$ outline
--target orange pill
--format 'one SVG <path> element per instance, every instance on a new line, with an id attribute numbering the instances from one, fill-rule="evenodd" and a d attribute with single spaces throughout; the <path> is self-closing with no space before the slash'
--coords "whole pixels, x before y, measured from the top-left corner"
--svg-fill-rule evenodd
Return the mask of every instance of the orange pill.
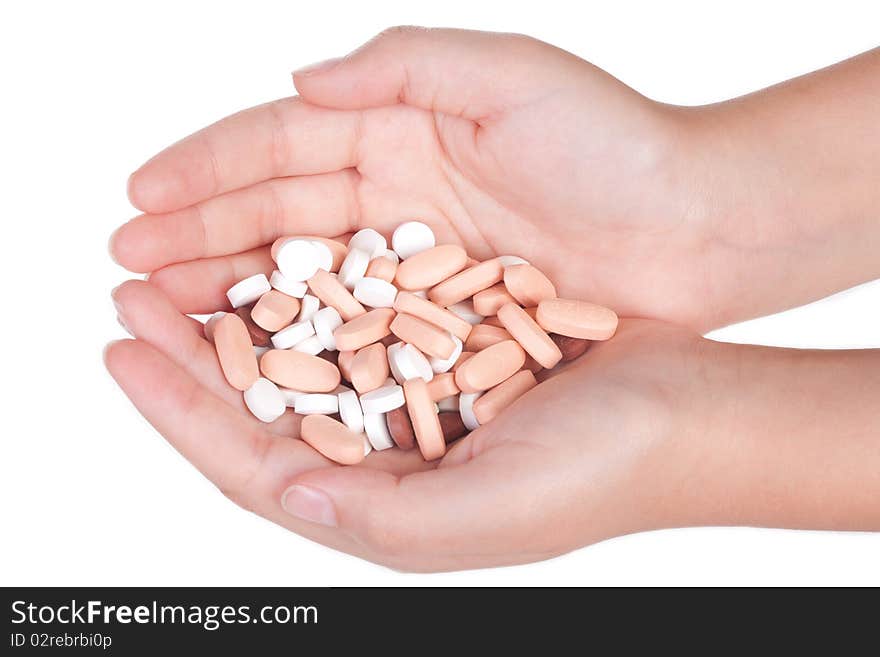
<path id="1" fill-rule="evenodd" d="M 302 421 L 300 435 L 302 439 L 317 451 L 329 459 L 344 465 L 351 465 L 359 463 L 364 459 L 364 434 L 353 432 L 342 423 L 326 415 L 313 414 L 305 416 Z"/>
<path id="2" fill-rule="evenodd" d="M 254 346 L 265 347 L 271 347 L 271 342 L 272 332 L 265 329 L 256 324 L 251 316 L 252 306 L 241 306 L 234 311 L 242 320 L 248 330 L 250 336 L 251 342 Z"/>
<path id="3" fill-rule="evenodd" d="M 461 271 L 467 265 L 467 254 L 462 247 L 455 245 L 441 245 L 416 253 L 399 264 L 395 277 L 395 282 L 400 289 L 407 290 L 422 290 L 433 286 Z"/>
<path id="4" fill-rule="evenodd" d="M 451 333 L 464 342 L 470 333 L 472 325 L 451 312 L 429 301 L 410 292 L 402 291 L 397 294 L 393 307 L 396 311 L 417 317 Z"/>
<path id="5" fill-rule="evenodd" d="M 463 351 L 454 365 L 451 371 L 454 373 L 462 364 L 476 353 L 472 351 Z"/>
<path id="6" fill-rule="evenodd" d="M 338 386 L 341 380 L 339 369 L 332 363 L 322 358 L 305 353 L 287 349 L 273 349 L 266 352 L 260 360 L 259 367 L 265 377 L 283 387 L 303 392 L 331 392 Z"/>
<path id="7" fill-rule="evenodd" d="M 381 340 L 391 333 L 390 326 L 396 314 L 394 310 L 389 308 L 377 308 L 358 316 L 339 327 L 333 333 L 337 348 L 341 351 L 354 351 Z"/>
<path id="8" fill-rule="evenodd" d="M 493 419 L 503 410 L 526 392 L 535 386 L 537 382 L 531 371 L 521 370 L 487 392 L 478 398 L 473 405 L 473 412 L 481 426 Z"/>
<path id="9" fill-rule="evenodd" d="M 492 286 L 475 294 L 473 298 L 473 305 L 475 312 L 486 317 L 492 316 L 497 314 L 499 308 L 508 303 L 515 303 L 516 301 L 507 290 L 504 284 L 500 283 Z"/>
<path id="10" fill-rule="evenodd" d="M 356 352 L 355 350 L 337 351 L 337 365 L 342 377 L 349 382 L 351 381 L 351 365 Z M 334 352 L 325 352 L 320 355 L 331 354 Z"/>
<path id="11" fill-rule="evenodd" d="M 484 324 L 479 324 L 474 326 L 465 344 L 465 349 L 468 351 L 478 352 L 490 346 L 506 340 L 511 340 L 513 336 L 505 329 Z"/>
<path id="12" fill-rule="evenodd" d="M 618 317 L 612 310 L 592 303 L 582 301 L 562 299 L 548 299 L 538 303 L 537 320 L 541 327 L 548 331 L 570 337 L 593 340 L 606 340 L 613 336 L 618 324 Z"/>
<path id="13" fill-rule="evenodd" d="M 543 367 L 549 369 L 555 366 L 562 358 L 562 352 L 550 337 L 521 307 L 514 303 L 509 303 L 499 308 L 498 317 L 506 329 L 521 346 L 531 356 Z"/>
<path id="14" fill-rule="evenodd" d="M 241 318 L 233 313 L 226 313 L 215 321 L 213 325 L 213 340 L 224 375 L 231 386 L 241 391 L 247 390 L 259 379 L 259 370 L 256 357 L 247 328 Z"/>
<path id="15" fill-rule="evenodd" d="M 399 312 L 390 325 L 390 331 L 404 342 L 411 344 L 424 354 L 438 358 L 445 359 L 449 358 L 455 350 L 456 346 L 448 332 L 414 316 Z"/>
<path id="16" fill-rule="evenodd" d="M 344 321 L 348 321 L 366 312 L 365 308 L 354 297 L 334 276 L 320 268 L 307 282 L 313 294 L 327 305 L 336 309 Z"/>
<path id="17" fill-rule="evenodd" d="M 321 242 L 329 248 L 333 257 L 331 272 L 338 272 L 339 268 L 344 260 L 348 252 L 346 245 L 334 239 L 316 236 L 286 236 L 276 239 L 270 248 L 271 256 L 275 261 L 279 248 L 286 242 L 293 239 L 298 239 Z"/>
<path id="18" fill-rule="evenodd" d="M 428 293 L 428 298 L 441 306 L 446 307 L 459 302 L 501 281 L 504 274 L 504 269 L 497 259 L 492 259 L 464 270 L 430 289 Z"/>
<path id="19" fill-rule="evenodd" d="M 459 412 L 440 412 L 438 417 L 446 444 L 450 443 L 468 433 L 468 430 L 463 421 Z"/>
<path id="20" fill-rule="evenodd" d="M 407 409 L 418 445 L 424 459 L 428 461 L 434 460 L 444 456 L 446 449 L 446 445 L 441 426 L 433 402 L 430 397 L 426 382 L 420 378 L 413 378 L 404 382 L 403 386 Z"/>
<path id="21" fill-rule="evenodd" d="M 389 364 L 385 347 L 380 343 L 374 343 L 357 351 L 351 363 L 351 382 L 356 391 L 361 394 L 374 390 L 382 386 L 390 374 Z"/>
<path id="22" fill-rule="evenodd" d="M 262 295 L 251 310 L 251 317 L 258 326 L 267 331 L 276 332 L 292 323 L 300 308 L 299 300 L 274 289 Z"/>
<path id="23" fill-rule="evenodd" d="M 544 299 L 551 299 L 557 297 L 555 287 L 549 279 L 539 270 L 531 265 L 523 264 L 506 267 L 503 274 L 504 283 L 507 290 L 517 302 L 524 306 L 535 306 Z"/>
<path id="24" fill-rule="evenodd" d="M 460 391 L 455 382 L 454 372 L 445 372 L 447 373 L 436 374 L 428 384 L 428 390 L 432 401 L 436 402 L 459 393 Z"/>
<path id="25" fill-rule="evenodd" d="M 490 389 L 514 374 L 521 368 L 525 360 L 525 353 L 521 346 L 514 340 L 507 340 L 488 347 L 471 357 L 455 371 L 455 383 L 463 393 L 473 393 Z"/>
<path id="26" fill-rule="evenodd" d="M 368 265 L 367 269 L 365 273 L 365 277 L 377 278 L 390 283 L 394 280 L 398 266 L 395 262 L 388 258 L 384 257 L 378 257 L 371 260 Z"/>

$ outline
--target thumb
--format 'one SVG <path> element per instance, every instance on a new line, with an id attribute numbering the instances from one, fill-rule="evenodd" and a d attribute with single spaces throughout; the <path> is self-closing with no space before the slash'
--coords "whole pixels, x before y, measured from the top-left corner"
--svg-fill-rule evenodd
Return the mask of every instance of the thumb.
<path id="1" fill-rule="evenodd" d="M 534 39 L 521 35 L 460 30 L 410 27 L 395 27 L 385 31 L 346 57 L 327 61 L 294 72 L 293 81 L 300 95 L 313 104 L 342 109 L 357 109 L 402 103 L 478 121 L 514 104 L 520 104 L 546 94 L 550 89 L 566 87 L 587 64 L 576 56 Z"/>

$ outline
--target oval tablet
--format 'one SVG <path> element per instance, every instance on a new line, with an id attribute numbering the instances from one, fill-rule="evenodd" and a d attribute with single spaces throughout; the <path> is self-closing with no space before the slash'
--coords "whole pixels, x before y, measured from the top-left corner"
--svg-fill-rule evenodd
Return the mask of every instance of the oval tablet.
<path id="1" fill-rule="evenodd" d="M 318 298 L 310 294 L 305 294 L 301 300 L 301 306 L 297 321 L 300 322 L 311 320 L 315 313 L 320 308 L 320 302 Z"/>
<path id="2" fill-rule="evenodd" d="M 238 315 L 231 313 L 227 313 L 215 321 L 213 328 L 213 340 L 224 376 L 231 386 L 241 391 L 245 391 L 253 385 L 259 377 L 259 370 L 256 357 L 246 326 Z"/>
<path id="3" fill-rule="evenodd" d="M 364 413 L 364 419 L 365 431 L 368 439 L 373 448 L 380 451 L 393 447 L 394 443 L 388 429 L 386 419 L 384 414 L 370 413 Z"/>
<path id="4" fill-rule="evenodd" d="M 319 414 L 330 415 L 338 412 L 338 397 L 336 394 L 320 393 L 307 393 L 298 396 L 295 401 L 294 409 L 297 414 L 306 415 Z"/>
<path id="5" fill-rule="evenodd" d="M 337 362 L 338 369 L 340 370 L 342 378 L 350 382 L 351 380 L 351 365 L 356 352 L 353 350 L 348 350 L 344 351 L 340 350 L 338 353 Z"/>
<path id="6" fill-rule="evenodd" d="M 535 306 L 544 299 L 551 299 L 557 296 L 555 288 L 551 281 L 539 270 L 531 265 L 523 264 L 504 267 L 503 278 L 506 289 L 518 303 L 524 306 Z"/>
<path id="7" fill-rule="evenodd" d="M 316 335 L 313 335 L 295 344 L 292 348 L 293 350 L 315 356 L 316 356 L 325 350 L 323 345 Z"/>
<path id="8" fill-rule="evenodd" d="M 358 302 L 336 277 L 325 271 L 319 269 L 307 282 L 313 294 L 327 305 L 336 309 L 344 320 L 348 321 L 366 312 L 365 308 Z"/>
<path id="9" fill-rule="evenodd" d="M 352 431 L 343 424 L 325 415 L 310 415 L 303 418 L 300 433 L 302 439 L 320 453 L 329 459 L 344 465 L 352 465 L 361 462 L 365 455 L 362 435 Z"/>
<path id="10" fill-rule="evenodd" d="M 478 352 L 489 346 L 496 344 L 505 340 L 513 339 L 509 332 L 505 329 L 485 324 L 479 324 L 474 326 L 465 344 L 466 351 Z"/>
<path id="11" fill-rule="evenodd" d="M 448 306 L 447 310 L 458 316 L 458 317 L 472 325 L 476 325 L 483 321 L 484 317 L 476 313 L 471 300 L 467 300 Z"/>
<path id="12" fill-rule="evenodd" d="M 467 339 L 472 327 L 470 323 L 452 312 L 441 307 L 428 300 L 406 291 L 400 291 L 397 295 L 393 307 L 397 312 L 412 315 L 451 333 L 463 341 Z"/>
<path id="13" fill-rule="evenodd" d="M 361 407 L 364 413 L 374 413 L 381 414 L 400 407 L 404 405 L 405 401 L 403 390 L 400 385 L 387 385 L 364 394 L 360 396 Z"/>
<path id="14" fill-rule="evenodd" d="M 395 277 L 395 281 L 399 288 L 407 290 L 420 290 L 434 286 L 461 271 L 467 265 L 467 255 L 464 249 L 456 245 L 441 245 L 418 253 L 403 261 L 398 267 Z"/>
<path id="15" fill-rule="evenodd" d="M 446 449 L 446 445 L 442 430 L 433 402 L 430 397 L 426 383 L 421 379 L 409 379 L 403 385 L 406 402 L 406 406 L 417 442 L 423 457 L 428 461 L 434 460 L 444 456 Z"/>
<path id="16" fill-rule="evenodd" d="M 404 313 L 399 313 L 390 324 L 390 330 L 403 341 L 413 345 L 426 355 L 443 359 L 450 358 L 456 349 L 456 345 L 451 336 L 448 332 L 418 318 Z"/>
<path id="17" fill-rule="evenodd" d="M 410 221 L 400 224 L 394 231 L 392 237 L 392 248 L 398 254 L 401 259 L 406 259 L 416 254 L 435 247 L 435 237 L 433 232 L 430 227 L 423 223 L 418 221 Z"/>
<path id="18" fill-rule="evenodd" d="M 403 342 L 399 342 L 388 347 L 387 352 L 390 369 L 395 380 L 400 384 L 411 378 L 421 378 L 426 381 L 433 380 L 433 372 L 428 361 L 422 353 L 413 346 Z"/>
<path id="19" fill-rule="evenodd" d="M 391 333 L 390 326 L 396 314 L 392 309 L 380 308 L 365 313 L 345 323 L 334 331 L 334 337 L 337 348 L 341 351 L 353 351 L 379 341 Z"/>
<path id="20" fill-rule="evenodd" d="M 547 331 L 570 337 L 593 340 L 607 340 L 615 334 L 618 323 L 618 317 L 612 310 L 592 303 L 582 301 L 562 299 L 550 299 L 539 302 L 536 317 L 538 324 Z"/>
<path id="21" fill-rule="evenodd" d="M 271 337 L 271 341 L 275 349 L 287 349 L 292 347 L 315 334 L 311 321 L 300 321 L 287 327 L 276 333 Z"/>
<path id="22" fill-rule="evenodd" d="M 472 301 L 475 312 L 486 317 L 496 315 L 499 308 L 508 303 L 516 303 L 516 301 L 508 291 L 502 282 L 479 292 L 475 294 Z"/>
<path id="23" fill-rule="evenodd" d="M 486 390 L 493 387 L 511 376 L 521 368 L 525 360 L 525 352 L 516 341 L 507 340 L 488 347 L 468 359 L 455 373 L 455 383 L 463 393 L 473 393 Z"/>
<path id="24" fill-rule="evenodd" d="M 473 403 L 473 413 L 478 422 L 482 425 L 491 421 L 503 410 L 530 389 L 538 384 L 534 376 L 529 370 L 522 370 L 488 391 Z"/>
<path id="25" fill-rule="evenodd" d="M 294 281 L 287 279 L 279 270 L 274 270 L 269 280 L 271 287 L 289 296 L 300 299 L 306 294 L 308 287 L 304 281 Z"/>
<path id="26" fill-rule="evenodd" d="M 381 387 L 389 375 L 389 365 L 385 347 L 380 343 L 375 343 L 358 350 L 355 354 L 350 365 L 350 381 L 359 394 L 363 394 Z"/>
<path id="27" fill-rule="evenodd" d="M 364 428 L 363 414 L 357 394 L 354 390 L 348 390 L 338 393 L 338 405 L 340 417 L 343 423 L 351 430 L 357 433 L 363 432 Z"/>
<path id="28" fill-rule="evenodd" d="M 299 311 L 300 307 L 300 300 L 273 289 L 261 296 L 251 310 L 251 317 L 256 324 L 263 329 L 270 332 L 276 332 L 291 324 Z"/>
<path id="29" fill-rule="evenodd" d="M 312 318 L 312 322 L 317 338 L 325 350 L 334 351 L 337 349 L 333 332 L 343 324 L 342 318 L 337 310 L 331 307 L 327 307 L 317 311 Z"/>
<path id="30" fill-rule="evenodd" d="M 246 278 L 232 286 L 226 293 L 227 298 L 234 309 L 254 302 L 271 289 L 269 282 L 265 275 L 261 273 Z"/>
<path id="31" fill-rule="evenodd" d="M 338 278 L 341 285 L 349 290 L 353 289 L 355 285 L 365 274 L 370 262 L 370 255 L 360 249 L 352 248 L 349 251 L 339 270 Z"/>
<path id="32" fill-rule="evenodd" d="M 389 258 L 384 256 L 380 256 L 371 260 L 365 273 L 365 277 L 376 278 L 391 283 L 396 275 L 397 263 Z"/>
<path id="33" fill-rule="evenodd" d="M 391 308 L 394 304 L 395 299 L 398 293 L 397 288 L 389 282 L 379 279 L 365 276 L 358 281 L 354 287 L 353 296 L 364 305 L 376 308 Z"/>
<path id="34" fill-rule="evenodd" d="M 271 423 L 282 415 L 286 408 L 285 399 L 277 386 L 266 378 L 259 377 L 251 387 L 244 391 L 243 396 L 245 404 L 254 416 L 262 422 Z"/>
<path id="35" fill-rule="evenodd" d="M 462 271 L 432 288 L 428 291 L 428 298 L 441 306 L 449 306 L 457 303 L 499 282 L 504 275 L 505 270 L 495 258 L 483 262 Z M 402 266 L 408 263 L 404 262 Z M 398 271 L 399 277 L 400 267 Z"/>
<path id="36" fill-rule="evenodd" d="M 514 303 L 508 303 L 498 310 L 498 317 L 506 329 L 527 353 L 535 359 L 542 367 L 550 369 L 560 362 L 563 354 L 550 337 L 522 308 Z"/>
<path id="37" fill-rule="evenodd" d="M 458 387 L 455 383 L 455 377 L 453 372 L 447 372 L 446 373 L 438 374 L 428 383 L 428 389 L 431 400 L 435 402 L 457 395 L 460 391 Z"/>
<path id="38" fill-rule="evenodd" d="M 319 357 L 287 349 L 273 349 L 264 354 L 260 362 L 260 368 L 264 376 L 279 385 L 304 392 L 332 392 L 339 384 L 341 379 L 338 368 L 330 362 Z"/>

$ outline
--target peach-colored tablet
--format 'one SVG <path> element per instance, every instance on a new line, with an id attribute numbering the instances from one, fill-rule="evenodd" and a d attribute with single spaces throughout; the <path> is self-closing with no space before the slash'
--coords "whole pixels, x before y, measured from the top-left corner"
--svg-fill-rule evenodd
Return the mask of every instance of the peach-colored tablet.
<path id="1" fill-rule="evenodd" d="M 403 386 L 407 409 L 418 445 L 424 459 L 428 461 L 434 460 L 444 456 L 446 449 L 445 441 L 440 423 L 435 408 L 428 391 L 426 382 L 418 377 L 404 382 Z"/>
<path id="2" fill-rule="evenodd" d="M 273 289 L 262 295 L 251 310 L 251 317 L 258 326 L 270 332 L 276 332 L 292 323 L 300 308 L 300 303 L 298 299 L 289 296 L 277 290 Z"/>
<path id="3" fill-rule="evenodd" d="M 400 291 L 397 295 L 393 306 L 396 311 L 414 316 L 452 333 L 461 340 L 465 341 L 472 328 L 471 324 L 453 313 L 437 305 L 410 292 Z"/>
<path id="4" fill-rule="evenodd" d="M 350 291 L 345 288 L 336 278 L 320 268 L 307 282 L 313 294 L 328 306 L 335 308 L 346 322 L 366 312 L 364 306 L 354 298 Z"/>
<path id="5" fill-rule="evenodd" d="M 514 401 L 537 384 L 534 374 L 527 370 L 521 370 L 487 392 L 477 399 L 473 405 L 473 412 L 479 423 L 483 425 L 489 422 Z"/>
<path id="6" fill-rule="evenodd" d="M 428 390 L 432 401 L 436 402 L 459 393 L 460 391 L 458 387 L 455 383 L 455 377 L 453 372 L 445 372 L 447 373 L 436 374 L 428 384 Z"/>
<path id="7" fill-rule="evenodd" d="M 270 347 L 272 332 L 265 329 L 256 324 L 251 316 L 252 306 L 243 306 L 238 308 L 234 311 L 244 323 L 250 336 L 251 342 L 254 346 L 263 347 Z"/>
<path id="8" fill-rule="evenodd" d="M 223 373 L 230 385 L 241 391 L 246 390 L 252 386 L 259 377 L 259 370 L 255 353 L 246 326 L 239 316 L 233 313 L 227 313 L 215 321 L 213 328 L 213 339 Z"/>
<path id="9" fill-rule="evenodd" d="M 613 336 L 618 324 L 618 317 L 612 310 L 592 303 L 577 300 L 557 299 L 548 299 L 542 301 L 538 304 L 537 321 L 541 327 L 547 331 L 571 337 L 592 340 L 606 340 Z"/>
<path id="10" fill-rule="evenodd" d="M 339 268 L 344 260 L 348 252 L 348 248 L 340 242 L 334 239 L 316 236 L 308 236 L 298 235 L 296 236 L 287 236 L 281 237 L 275 240 L 270 248 L 271 256 L 274 261 L 281 245 L 290 240 L 295 239 L 300 239 L 321 242 L 329 248 L 333 257 L 331 272 L 338 272 Z"/>
<path id="11" fill-rule="evenodd" d="M 510 340 L 513 338 L 506 329 L 484 324 L 479 324 L 474 326 L 465 344 L 465 350 L 470 351 L 477 352 L 482 350 L 489 346 L 493 345 L 505 340 Z"/>
<path id="12" fill-rule="evenodd" d="M 385 414 L 385 418 L 390 435 L 399 448 L 406 450 L 412 449 L 415 445 L 415 436 L 412 425 L 406 406 L 405 405 L 389 411 Z"/>
<path id="13" fill-rule="evenodd" d="M 351 351 L 360 349 L 368 345 L 381 340 L 390 334 L 390 325 L 396 314 L 394 310 L 389 308 L 377 308 L 358 316 L 339 327 L 333 333 L 337 348 L 341 351 Z"/>
<path id="14" fill-rule="evenodd" d="M 525 360 L 525 353 L 521 346 L 514 340 L 507 340 L 488 347 L 468 359 L 455 373 L 455 383 L 463 393 L 473 393 L 490 389 L 511 376 L 521 368 Z"/>
<path id="15" fill-rule="evenodd" d="M 301 438 L 317 451 L 329 459 L 344 465 L 351 465 L 359 463 L 364 459 L 365 455 L 363 434 L 353 432 L 342 423 L 326 415 L 306 415 L 302 421 L 300 432 Z"/>
<path id="16" fill-rule="evenodd" d="M 562 353 L 562 362 L 568 362 L 577 358 L 587 351 L 592 341 L 584 339 L 570 337 L 555 333 L 551 333 L 550 336 Z"/>
<path id="17" fill-rule="evenodd" d="M 358 394 L 363 394 L 381 387 L 390 374 L 389 364 L 385 347 L 380 343 L 374 343 L 357 351 L 351 363 L 351 382 Z"/>
<path id="18" fill-rule="evenodd" d="M 445 442 L 448 444 L 468 433 L 468 431 L 463 421 L 459 412 L 440 412 L 438 417 L 444 437 Z"/>
<path id="19" fill-rule="evenodd" d="M 390 325 L 390 330 L 403 341 L 412 345 L 428 356 L 444 359 L 449 358 L 455 350 L 456 346 L 448 332 L 414 316 L 399 312 Z"/>
<path id="20" fill-rule="evenodd" d="M 260 369 L 265 377 L 277 384 L 286 388 L 290 388 L 303 392 L 332 392 L 339 384 L 341 380 L 339 369 L 330 362 L 319 357 L 288 349 L 272 349 L 265 353 L 260 360 Z"/>
<path id="21" fill-rule="evenodd" d="M 524 306 L 535 306 L 544 299 L 551 299 L 556 297 L 556 289 L 550 280 L 539 270 L 532 265 L 521 264 L 506 267 L 503 274 L 505 287 L 518 303 Z"/>
<path id="22" fill-rule="evenodd" d="M 408 258 L 399 264 L 395 277 L 395 282 L 400 289 L 409 290 L 422 290 L 433 286 L 461 271 L 467 264 L 467 254 L 461 246 L 448 244 L 434 247 L 418 253 Z"/>
<path id="23" fill-rule="evenodd" d="M 365 273 L 365 277 L 377 278 L 390 283 L 394 280 L 398 265 L 390 259 L 385 257 L 377 257 L 370 261 Z"/>
<path id="24" fill-rule="evenodd" d="M 475 312 L 486 317 L 496 315 L 499 308 L 507 303 L 515 303 L 516 301 L 510 294 L 503 283 L 499 283 L 477 293 L 473 298 L 473 305 Z"/>
<path id="25" fill-rule="evenodd" d="M 471 267 L 445 280 L 429 290 L 428 298 L 441 306 L 446 307 L 459 302 L 501 281 L 504 274 L 504 269 L 497 259 L 491 259 Z"/>
<path id="26" fill-rule="evenodd" d="M 543 367 L 549 369 L 555 366 L 562 358 L 562 353 L 547 333 L 519 306 L 515 303 L 509 303 L 499 308 L 498 317 L 506 329 L 521 346 L 531 356 Z"/>
<path id="27" fill-rule="evenodd" d="M 463 351 L 459 358 L 454 365 L 451 371 L 454 373 L 461 365 L 476 353 L 472 351 Z"/>
<path id="28" fill-rule="evenodd" d="M 350 382 L 351 380 L 351 365 L 356 352 L 355 350 L 337 351 L 337 366 L 340 371 L 342 378 Z M 324 352 L 327 353 L 334 353 L 332 352 Z"/>

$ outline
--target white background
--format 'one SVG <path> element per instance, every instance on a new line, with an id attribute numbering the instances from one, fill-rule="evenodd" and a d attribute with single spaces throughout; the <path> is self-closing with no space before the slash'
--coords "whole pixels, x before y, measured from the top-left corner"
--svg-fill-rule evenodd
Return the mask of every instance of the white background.
<path id="1" fill-rule="evenodd" d="M 292 93 L 289 71 L 312 61 L 343 54 L 387 26 L 405 23 L 525 32 L 588 58 L 649 96 L 672 103 L 699 104 L 735 96 L 829 64 L 879 45 L 880 4 L 839 1 L 808 7 L 804 2 L 474 2 L 287 2 L 3 3 L 0 13 L 0 118 L 0 172 L 2 178 L 3 400 L 0 465 L 0 584 L 184 585 L 647 584 L 880 584 L 880 534 L 801 532 L 738 528 L 663 531 L 613 540 L 551 561 L 522 567 L 428 576 L 399 574 L 312 544 L 234 506 L 205 481 L 140 417 L 103 369 L 100 353 L 106 340 L 122 337 L 108 294 L 127 274 L 106 256 L 106 240 L 115 226 L 135 214 L 125 198 L 126 177 L 140 162 L 177 138 L 238 109 Z M 718 339 L 788 346 L 880 347 L 880 286 L 876 282 L 812 305 L 716 332 Z"/>

